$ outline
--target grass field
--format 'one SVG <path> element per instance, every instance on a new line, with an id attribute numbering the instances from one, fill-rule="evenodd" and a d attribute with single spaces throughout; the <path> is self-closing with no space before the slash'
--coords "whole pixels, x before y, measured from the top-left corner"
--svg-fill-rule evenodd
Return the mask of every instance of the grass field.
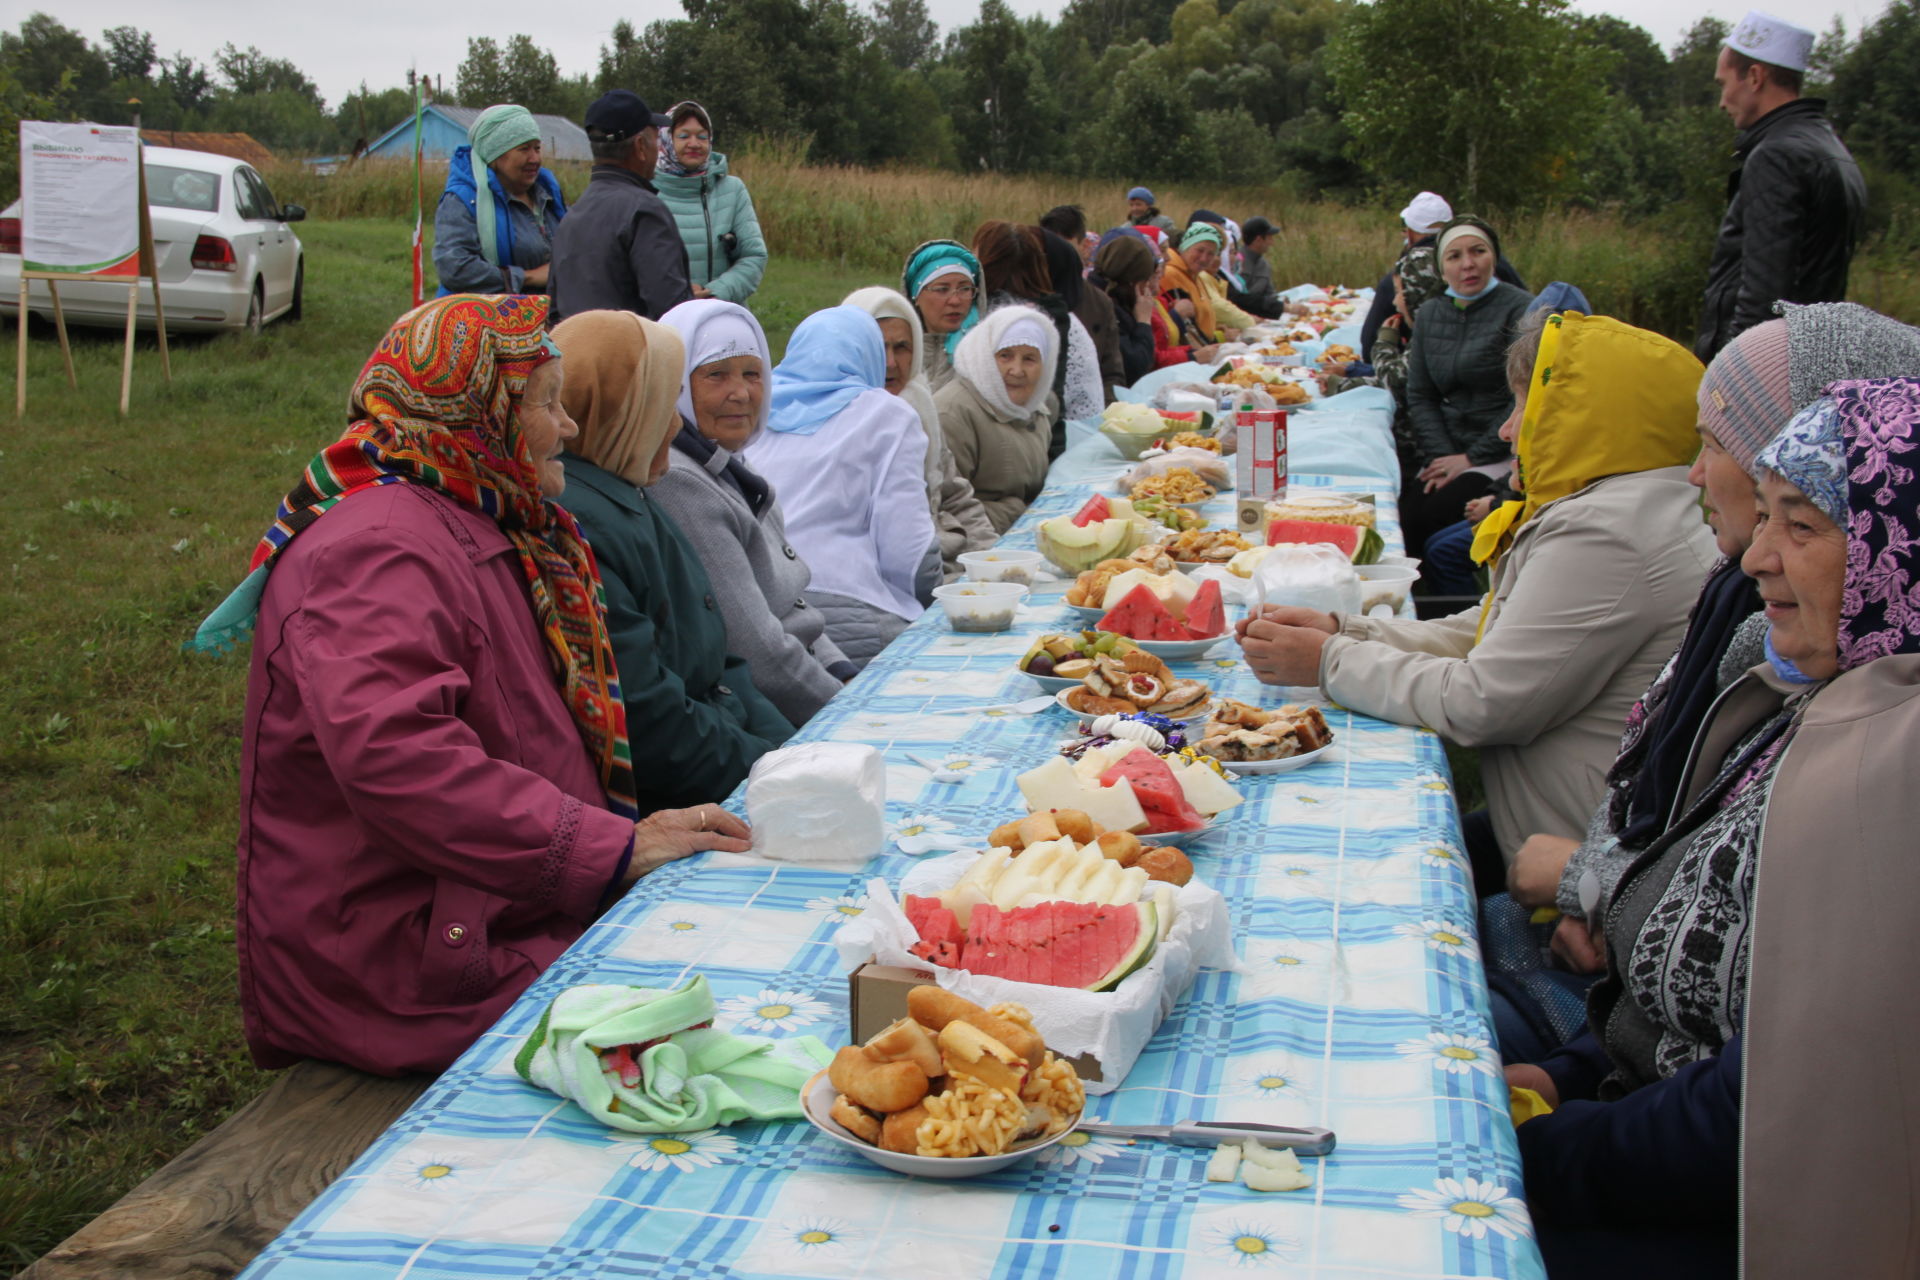
<path id="1" fill-rule="evenodd" d="M 352 377 L 406 300 L 408 227 L 395 219 L 308 223 L 307 319 L 270 327 L 262 337 L 175 338 L 172 387 L 164 385 L 150 338 L 137 354 L 131 416 L 118 418 L 119 335 L 75 330 L 80 391 L 67 391 L 50 326 L 34 326 L 26 420 L 0 425 L 0 614 L 0 907 L 0 1275 L 42 1253 L 265 1086 L 243 1052 L 235 997 L 232 916 L 237 767 L 246 657 L 214 661 L 181 652 L 181 641 L 237 580 L 276 503 L 313 452 L 338 434 Z M 784 259 L 773 266 L 759 307 L 779 347 L 797 319 L 880 276 Z M 3 400 L 14 395 L 9 340 Z"/>

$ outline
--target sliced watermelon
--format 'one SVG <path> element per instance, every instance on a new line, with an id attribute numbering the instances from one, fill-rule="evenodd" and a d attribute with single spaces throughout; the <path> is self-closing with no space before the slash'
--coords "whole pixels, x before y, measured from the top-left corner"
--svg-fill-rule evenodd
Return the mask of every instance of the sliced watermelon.
<path id="1" fill-rule="evenodd" d="M 1090 524 L 1111 518 L 1110 504 L 1104 496 L 1096 495 L 1087 502 L 1072 518 L 1072 523 L 1078 527 L 1084 527 Z"/>
<path id="2" fill-rule="evenodd" d="M 1099 630 L 1112 632 L 1138 640 L 1160 640 L 1183 641 L 1193 638 L 1185 626 L 1175 619 L 1164 603 L 1143 583 L 1132 588 L 1096 624 Z"/>
<path id="3" fill-rule="evenodd" d="M 1092 991 L 1108 991 L 1118 987 L 1125 978 L 1148 962 L 1156 947 L 1158 934 L 1156 909 L 1150 902 L 1140 902 L 1126 906 L 1101 908 L 1103 916 L 1088 932 L 1097 931 L 1097 936 L 1112 943 L 1118 943 L 1128 926 L 1132 926 L 1133 936 L 1125 945 L 1102 947 L 1101 952 L 1112 956 L 1104 973 L 1092 982 L 1079 984 L 1059 983 L 1055 985 L 1081 985 Z"/>
<path id="4" fill-rule="evenodd" d="M 1221 591 L 1217 580 L 1209 579 L 1204 582 L 1187 604 L 1185 625 L 1191 636 L 1197 640 L 1222 635 L 1226 629 Z"/>
<path id="5" fill-rule="evenodd" d="M 1285 543 L 1307 544 L 1326 543 L 1334 545 L 1351 560 L 1359 552 L 1365 531 L 1361 526 L 1289 519 L 1272 521 L 1269 526 L 1267 541 L 1269 546 Z"/>
<path id="6" fill-rule="evenodd" d="M 1115 785 L 1124 780 L 1130 785 L 1148 819 L 1147 832 L 1156 834 L 1196 830 L 1205 825 L 1205 818 L 1186 800 L 1184 791 L 1166 763 L 1151 751 L 1135 748 L 1100 775 L 1101 785 Z"/>
<path id="7" fill-rule="evenodd" d="M 1151 957 L 1158 935 L 1156 909 L 1149 903 L 1113 906 L 1052 901 L 1002 912 L 989 907 L 977 908 L 963 947 L 948 943 L 917 943 L 913 952 L 940 965 L 1015 980 L 1100 991 L 1110 990 Z"/>

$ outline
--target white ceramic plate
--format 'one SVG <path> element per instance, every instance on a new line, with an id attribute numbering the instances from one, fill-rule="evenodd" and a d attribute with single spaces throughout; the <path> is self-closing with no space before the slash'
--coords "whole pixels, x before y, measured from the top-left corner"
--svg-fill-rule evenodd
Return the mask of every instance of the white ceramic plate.
<path id="1" fill-rule="evenodd" d="M 1178 661 L 1197 660 L 1221 642 L 1230 638 L 1228 632 L 1221 635 L 1201 640 L 1175 641 L 1133 640 L 1140 648 L 1165 661 Z"/>
<path id="2" fill-rule="evenodd" d="M 1083 682 L 1078 678 L 1036 675 L 1021 669 L 1018 673 L 1037 684 L 1048 693 L 1060 693 L 1078 686 Z"/>
<path id="3" fill-rule="evenodd" d="M 1321 758 L 1334 745 L 1330 741 L 1327 746 L 1312 751 L 1278 759 L 1246 762 L 1220 761 L 1221 767 L 1229 773 L 1238 776 L 1257 776 L 1284 773 L 1303 767 Z"/>
<path id="4" fill-rule="evenodd" d="M 1072 685 L 1056 694 L 1056 703 L 1069 714 L 1078 717 L 1082 728 L 1089 730 L 1097 715 L 1083 713 L 1073 708 L 1067 703 L 1066 698 L 1071 689 L 1080 686 L 1081 682 L 1075 681 Z M 1210 697 L 1205 703 L 1189 715 L 1177 717 L 1167 717 L 1176 723 L 1190 725 L 1205 721 L 1211 713 L 1213 701 Z"/>
<path id="5" fill-rule="evenodd" d="M 1058 1142 L 1073 1131 L 1071 1125 L 1054 1136 L 1021 1143 L 998 1155 L 957 1158 L 925 1157 L 887 1151 L 858 1139 L 829 1117 L 837 1094 L 824 1069 L 813 1076 L 801 1092 L 803 1111 L 810 1123 L 829 1138 L 851 1148 L 876 1165 L 903 1174 L 938 1179 L 962 1179 L 1000 1171 Z"/>

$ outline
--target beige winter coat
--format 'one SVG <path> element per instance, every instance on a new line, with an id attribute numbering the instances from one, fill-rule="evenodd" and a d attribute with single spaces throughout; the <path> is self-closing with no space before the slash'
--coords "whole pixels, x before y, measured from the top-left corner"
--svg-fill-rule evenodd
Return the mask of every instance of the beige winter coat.
<path id="1" fill-rule="evenodd" d="M 933 395 L 922 378 L 915 378 L 907 383 L 902 397 L 918 411 L 929 439 L 924 469 L 930 509 L 934 518 L 946 581 L 952 581 L 962 573 L 956 557 L 964 552 L 991 549 L 998 536 L 969 481 L 961 474 L 946 441 Z"/>
<path id="2" fill-rule="evenodd" d="M 1021 424 L 1001 420 L 964 379 L 956 376 L 934 394 L 940 423 L 959 475 L 969 480 L 997 535 L 1002 534 L 1019 518 L 1044 486 L 1048 467 L 1049 428 L 1053 415 L 1051 409 Z"/>
<path id="3" fill-rule="evenodd" d="M 1668 467 L 1609 477 L 1543 507 L 1518 531 L 1498 565 L 1489 602 L 1447 618 L 1423 622 L 1335 616 L 1342 629 L 1321 652 L 1320 682 L 1327 695 L 1346 707 L 1384 719 L 1427 726 L 1461 746 L 1478 748 L 1496 838 L 1509 863 L 1526 837 L 1541 832 L 1579 840 L 1603 789 L 1629 709 L 1680 642 L 1690 608 L 1715 558 L 1715 546 L 1683 467 Z M 1474 645 L 1484 609 L 1488 617 L 1483 640 Z"/>
<path id="4" fill-rule="evenodd" d="M 1776 770 L 1761 838 L 1743 1045 L 1742 1262 L 1748 1280 L 1920 1276 L 1920 1022 L 1914 1015 L 1910 981 L 1919 970 L 1920 841 L 1915 825 L 1914 762 L 1920 755 L 1920 657 L 1895 654 L 1843 674 L 1815 695 Z"/>

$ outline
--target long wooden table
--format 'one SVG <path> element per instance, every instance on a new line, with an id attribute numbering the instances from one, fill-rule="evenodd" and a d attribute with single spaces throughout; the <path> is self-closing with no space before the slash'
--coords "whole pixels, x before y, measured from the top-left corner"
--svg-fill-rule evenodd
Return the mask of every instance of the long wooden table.
<path id="1" fill-rule="evenodd" d="M 719 997 L 722 1025 L 749 1033 L 847 1039 L 846 977 L 832 940 L 876 874 L 895 882 L 912 861 L 890 846 L 855 874 L 699 857 L 653 873 L 596 925 L 334 1185 L 261 1254 L 247 1274 L 284 1280 L 362 1280 L 373 1277 L 931 1277 L 1112 1276 L 1540 1277 L 1474 932 L 1474 908 L 1445 758 L 1436 736 L 1329 707 L 1336 748 L 1303 770 L 1239 783 L 1247 801 L 1190 849 L 1199 874 L 1228 898 L 1239 972 L 1204 971 L 1115 1093 L 1091 1100 L 1092 1117 L 1159 1124 L 1191 1117 L 1325 1125 L 1339 1134 L 1336 1154 L 1307 1162 L 1312 1188 L 1275 1195 L 1203 1181 L 1207 1151 L 1074 1135 L 1041 1158 L 969 1183 L 928 1182 L 889 1174 L 794 1121 L 653 1138 L 616 1132 L 514 1076 L 509 1059 L 554 994 L 581 981 L 671 987 L 704 973 Z M 1037 632 L 1070 629 L 1055 582 L 1043 585 L 1008 635 L 955 635 L 936 608 L 887 649 L 800 737 L 872 743 L 887 755 L 888 813 L 897 829 L 928 827 L 976 838 L 1021 810 L 1014 775 L 1044 760 L 1073 729 L 1067 715 L 930 715 L 1033 693 L 1013 664 Z M 1097 440 L 1079 445 L 1007 545 L 1031 547 L 1034 521 L 1075 509 L 1092 490 L 1082 480 L 1121 468 Z M 1256 683 L 1230 642 L 1182 670 L 1252 702 L 1284 700 Z M 934 757 L 964 775 L 959 785 L 935 784 L 905 753 Z M 1386 534 L 1397 537 L 1388 485 L 1377 480 Z"/>

